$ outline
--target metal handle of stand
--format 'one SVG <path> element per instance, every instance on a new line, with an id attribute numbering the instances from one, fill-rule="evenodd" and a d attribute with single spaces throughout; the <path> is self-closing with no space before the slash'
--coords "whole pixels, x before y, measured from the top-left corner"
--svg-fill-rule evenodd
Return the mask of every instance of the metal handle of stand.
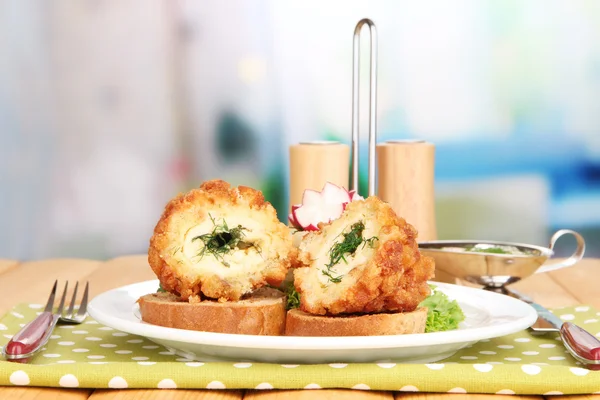
<path id="1" fill-rule="evenodd" d="M 351 189 L 358 191 L 359 173 L 358 152 L 359 144 L 359 101 L 360 61 L 360 40 L 361 30 L 364 25 L 369 26 L 370 36 L 370 82 L 369 105 L 369 142 L 368 153 L 369 157 L 368 172 L 368 196 L 375 195 L 376 142 L 377 94 L 377 34 L 375 24 L 369 19 L 362 19 L 357 24 L 354 31 L 353 48 L 353 80 L 352 99 L 353 103 L 352 114 L 352 166 Z"/>

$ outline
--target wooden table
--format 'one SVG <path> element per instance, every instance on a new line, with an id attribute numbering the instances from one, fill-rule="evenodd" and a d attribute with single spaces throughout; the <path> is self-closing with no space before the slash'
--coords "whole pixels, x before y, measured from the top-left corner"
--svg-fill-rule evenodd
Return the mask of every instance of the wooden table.
<path id="1" fill-rule="evenodd" d="M 91 282 L 91 295 L 93 296 L 110 289 L 132 283 L 155 278 L 146 261 L 146 256 L 138 255 L 117 258 L 106 262 L 77 259 L 58 259 L 20 263 L 16 261 L 0 260 L 0 315 L 18 303 L 29 302 L 45 303 L 50 288 L 55 279 L 75 281 L 87 280 Z M 474 400 L 489 398 L 499 399 L 498 395 L 403 393 L 339 390 L 297 391 L 283 390 L 263 391 L 167 390 L 102 390 L 0 387 L 0 399 L 56 399 L 91 399 L 95 400 L 162 399 L 182 400 L 187 399 L 235 400 L 240 399 L 268 400 L 281 399 L 388 399 L 448 399 L 454 400 L 464 397 Z M 574 267 L 533 276 L 513 286 L 548 307 L 566 306 L 585 303 L 600 309 L 600 297 L 597 286 L 600 276 L 600 259 L 584 259 Z M 578 398 L 600 400 L 600 395 L 562 397 L 580 397 Z M 545 396 L 529 396 L 528 399 L 540 399 Z M 548 396 L 555 400 L 557 396 Z"/>

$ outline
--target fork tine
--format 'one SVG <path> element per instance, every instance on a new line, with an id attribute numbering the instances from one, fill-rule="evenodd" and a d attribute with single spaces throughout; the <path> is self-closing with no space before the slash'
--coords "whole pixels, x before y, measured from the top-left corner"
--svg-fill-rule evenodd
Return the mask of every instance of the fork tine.
<path id="1" fill-rule="evenodd" d="M 73 316 L 73 312 L 76 300 L 77 293 L 78 289 L 78 282 L 77 280 L 73 293 L 71 302 L 67 312 L 67 318 L 71 318 Z"/>
<path id="2" fill-rule="evenodd" d="M 82 316 L 86 315 L 87 311 L 88 300 L 89 286 L 89 282 L 86 282 L 86 285 L 84 291 L 83 297 L 77 314 L 78 316 Z"/>
<path id="3" fill-rule="evenodd" d="M 53 306 L 55 299 L 56 292 L 57 288 L 57 284 L 58 280 L 55 280 L 51 293 L 49 297 L 44 311 L 48 312 L 52 312 Z"/>
<path id="4" fill-rule="evenodd" d="M 67 292 L 68 284 L 68 280 L 65 284 L 65 286 L 57 312 L 56 314 L 61 315 L 63 311 L 65 300 Z"/>

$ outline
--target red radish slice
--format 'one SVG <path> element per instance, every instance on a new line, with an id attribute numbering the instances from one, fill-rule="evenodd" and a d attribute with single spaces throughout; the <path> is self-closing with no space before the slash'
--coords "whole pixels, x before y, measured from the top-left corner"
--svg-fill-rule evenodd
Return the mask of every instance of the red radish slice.
<path id="1" fill-rule="evenodd" d="M 360 196 L 356 190 L 352 190 L 348 192 L 350 197 L 350 201 L 363 200 L 364 200 L 364 197 Z"/>
<path id="2" fill-rule="evenodd" d="M 333 204 L 328 204 L 323 207 L 322 212 L 322 216 L 323 222 L 329 222 L 340 217 L 344 210 L 344 203 L 337 203 Z"/>
<path id="3" fill-rule="evenodd" d="M 294 216 L 296 220 L 301 227 L 306 230 L 311 226 L 315 227 L 320 221 L 320 211 L 318 207 L 301 206 L 294 211 Z"/>
<path id="4" fill-rule="evenodd" d="M 345 189 L 331 183 L 327 182 L 324 186 L 321 192 L 321 196 L 324 202 L 330 204 L 337 203 L 341 204 L 350 201 L 349 193 Z"/>
<path id="5" fill-rule="evenodd" d="M 288 215 L 288 219 L 289 221 L 292 225 L 293 226 L 297 228 L 301 228 L 300 224 L 298 222 L 295 217 L 295 213 L 294 215 L 295 210 L 301 207 L 303 205 L 299 204 L 295 204 L 297 205 L 292 205 L 292 212 Z"/>
<path id="6" fill-rule="evenodd" d="M 344 211 L 347 204 L 354 200 L 364 199 L 355 190 L 349 191 L 342 187 L 329 182 L 326 182 L 321 191 L 306 189 L 303 194 L 302 200 L 302 204 L 292 206 L 292 210 L 288 217 L 291 224 L 303 230 L 318 230 L 318 224 L 322 222 L 327 223 L 340 217 Z"/>
<path id="7" fill-rule="evenodd" d="M 291 225 L 295 227 L 299 227 L 299 225 L 295 218 L 294 213 L 290 213 L 288 216 L 288 220 L 291 224 Z"/>
<path id="8" fill-rule="evenodd" d="M 306 189 L 303 194 L 302 200 L 302 204 L 299 206 L 314 205 L 319 205 L 322 201 L 321 193 L 317 191 L 309 189 Z"/>
<path id="9" fill-rule="evenodd" d="M 311 224 L 306 227 L 302 228 L 305 231 L 317 231 L 320 229 L 316 226 Z"/>
<path id="10" fill-rule="evenodd" d="M 322 222 L 327 223 L 334 219 L 339 218 L 343 211 L 343 204 L 326 204 L 318 207 L 304 205 L 298 208 L 293 213 L 294 217 L 298 224 L 305 230 L 317 230 L 318 223 Z"/>

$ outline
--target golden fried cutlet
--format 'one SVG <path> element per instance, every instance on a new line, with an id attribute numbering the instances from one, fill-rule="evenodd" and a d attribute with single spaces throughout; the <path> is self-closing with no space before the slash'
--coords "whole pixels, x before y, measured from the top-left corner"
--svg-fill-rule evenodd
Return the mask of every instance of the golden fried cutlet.
<path id="1" fill-rule="evenodd" d="M 292 245 L 292 237 L 289 228 L 278 220 L 275 209 L 264 198 L 260 191 L 243 186 L 233 187 L 220 179 L 203 183 L 199 188 L 178 196 L 168 203 L 154 231 L 148 253 L 148 261 L 165 290 L 191 302 L 200 301 L 202 296 L 223 301 L 234 301 L 260 287 L 267 285 L 280 285 L 292 263 L 296 262 L 297 250 Z"/>
<path id="2" fill-rule="evenodd" d="M 431 292 L 426 281 L 434 277 L 434 262 L 432 258 L 421 255 L 416 241 L 417 231 L 403 219 L 397 216 L 390 206 L 373 195 L 366 199 L 349 203 L 341 217 L 328 224 L 320 224 L 320 230 L 306 234 L 301 243 L 299 259 L 304 266 L 294 271 L 294 284 L 300 295 L 300 310 L 311 314 L 330 315 L 354 313 L 399 312 L 413 311 Z"/>

